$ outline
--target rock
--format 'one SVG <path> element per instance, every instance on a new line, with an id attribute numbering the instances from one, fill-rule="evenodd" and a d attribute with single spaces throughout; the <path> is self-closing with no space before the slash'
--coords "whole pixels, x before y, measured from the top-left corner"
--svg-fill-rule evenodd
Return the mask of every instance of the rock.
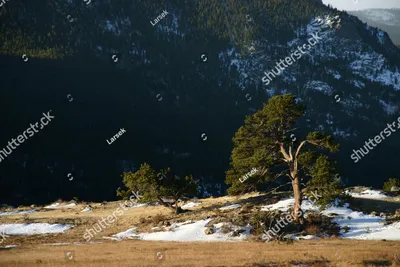
<path id="1" fill-rule="evenodd" d="M 208 235 L 215 233 L 214 232 L 212 227 L 208 227 L 207 229 L 206 227 L 205 234 Z"/>
<path id="2" fill-rule="evenodd" d="M 233 235 L 234 237 L 238 236 L 242 233 L 246 231 L 243 229 L 239 229 L 234 231 L 233 230 Z"/>
<path id="3" fill-rule="evenodd" d="M 381 212 L 379 216 L 384 218 L 385 216 L 386 218 L 386 214 L 382 212 L 382 214 Z"/>
<path id="4" fill-rule="evenodd" d="M 392 186 L 390 191 L 392 192 L 396 192 L 400 191 L 400 187 L 394 186 Z"/>

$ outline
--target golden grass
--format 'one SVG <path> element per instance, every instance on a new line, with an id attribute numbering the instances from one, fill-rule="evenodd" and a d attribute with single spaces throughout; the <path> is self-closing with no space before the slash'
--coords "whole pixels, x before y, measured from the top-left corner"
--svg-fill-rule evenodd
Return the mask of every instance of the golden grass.
<path id="1" fill-rule="evenodd" d="M 0 266 L 15 267 L 33 267 L 46 266 L 50 267 L 73 266 L 97 267 L 150 266 L 294 266 L 298 264 L 304 264 L 311 266 L 397 266 L 395 262 L 396 252 L 400 260 L 400 242 L 338 240 L 300 241 L 291 245 L 283 244 L 271 244 L 247 242 L 226 242 L 222 243 L 214 242 L 158 242 L 129 240 L 118 242 L 109 242 L 102 244 L 55 246 L 33 245 L 24 246 L 9 250 L 0 250 Z"/>

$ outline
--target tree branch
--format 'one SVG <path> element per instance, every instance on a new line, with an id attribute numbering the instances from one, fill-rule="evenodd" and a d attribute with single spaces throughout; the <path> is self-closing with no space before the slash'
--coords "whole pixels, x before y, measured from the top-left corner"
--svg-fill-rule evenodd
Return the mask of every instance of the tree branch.
<path id="1" fill-rule="evenodd" d="M 172 209 L 174 209 L 172 205 L 168 202 L 164 202 L 160 196 L 157 196 L 157 198 L 163 206 L 168 207 Z"/>
<path id="2" fill-rule="evenodd" d="M 305 143 L 310 142 L 306 140 L 305 140 L 303 141 L 302 141 L 298 147 L 296 152 L 295 157 L 297 159 L 299 153 L 302 147 Z"/>
<path id="3" fill-rule="evenodd" d="M 281 185 L 277 187 L 270 191 L 266 192 L 266 194 L 269 194 L 275 191 L 280 188 L 285 186 L 288 185 L 292 184 L 292 182 L 288 182 L 288 183 Z"/>
<path id="4" fill-rule="evenodd" d="M 285 161 L 291 161 L 291 159 L 289 155 L 287 153 L 283 146 L 283 143 L 277 142 L 275 143 L 279 144 L 280 148 L 280 151 L 284 157 Z"/>
<path id="5" fill-rule="evenodd" d="M 293 160 L 292 149 L 292 145 L 289 145 L 289 155 L 291 160 Z"/>

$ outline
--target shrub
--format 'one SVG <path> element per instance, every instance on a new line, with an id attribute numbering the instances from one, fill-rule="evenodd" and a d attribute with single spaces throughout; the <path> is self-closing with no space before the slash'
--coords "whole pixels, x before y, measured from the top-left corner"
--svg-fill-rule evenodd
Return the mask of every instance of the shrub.
<path id="1" fill-rule="evenodd" d="M 137 201 L 142 203 L 153 202 L 158 202 L 164 206 L 174 210 L 176 213 L 180 213 L 184 211 L 178 206 L 179 199 L 183 197 L 196 195 L 198 182 L 191 176 L 180 177 L 177 175 L 171 172 L 170 168 L 158 172 L 152 168 L 149 164 L 145 163 L 144 162 L 136 172 L 124 172 L 122 176 L 123 178 L 123 183 L 126 189 L 117 188 L 117 196 L 127 199 L 132 193 L 137 192 L 140 197 L 137 197 Z"/>
<path id="2" fill-rule="evenodd" d="M 335 164 L 329 160 L 327 156 L 323 155 L 319 156 L 315 163 L 310 169 L 310 174 L 312 178 L 310 180 L 307 184 L 307 189 L 305 195 L 317 205 L 324 208 L 336 199 L 338 198 L 341 199 L 345 197 L 342 192 L 344 188 L 342 186 L 339 178 L 333 177 L 333 173 L 335 173 Z"/>
<path id="3" fill-rule="evenodd" d="M 400 187 L 400 179 L 396 178 L 390 178 L 385 182 L 384 182 L 383 186 L 383 190 L 386 191 L 391 191 L 391 189 L 393 186 Z"/>
<path id="4" fill-rule="evenodd" d="M 224 234 L 226 234 L 232 231 L 231 230 L 229 223 L 228 225 L 228 223 L 224 223 L 221 228 L 221 232 Z"/>
<path id="5" fill-rule="evenodd" d="M 303 227 L 299 224 L 294 222 L 293 211 L 288 211 L 289 213 L 287 214 L 277 210 L 271 211 L 264 211 L 254 214 L 249 223 L 252 227 L 251 233 L 255 235 L 266 234 L 270 230 L 279 227 L 279 232 L 271 238 L 282 241 L 285 240 L 285 235 L 299 232 Z M 286 218 L 291 215 L 292 220 L 290 221 Z M 281 223 L 281 226 L 278 224 Z"/>
<path id="6" fill-rule="evenodd" d="M 250 220 L 249 224 L 252 226 L 252 230 L 251 230 L 253 234 L 258 235 L 263 234 L 265 230 L 269 229 L 270 225 L 272 228 L 276 223 L 277 221 L 280 217 L 281 212 L 279 211 L 260 211 L 262 212 L 255 213 L 251 219 Z"/>
<path id="7" fill-rule="evenodd" d="M 318 212 L 311 212 L 307 214 L 305 232 L 310 232 L 314 231 L 318 233 L 325 233 L 329 235 L 338 235 L 340 232 L 340 228 L 337 223 L 332 222 L 331 218 L 328 217 Z M 315 227 L 317 229 L 312 229 Z"/>
<path id="8" fill-rule="evenodd" d="M 158 225 L 157 224 L 166 220 L 166 217 L 165 216 L 161 214 L 158 214 L 153 217 L 152 218 L 152 222 L 154 225 Z"/>
<path id="9" fill-rule="evenodd" d="M 314 225 L 308 225 L 307 227 L 306 225 L 305 233 L 311 235 L 316 235 L 320 233 L 320 230 L 318 226 Z"/>

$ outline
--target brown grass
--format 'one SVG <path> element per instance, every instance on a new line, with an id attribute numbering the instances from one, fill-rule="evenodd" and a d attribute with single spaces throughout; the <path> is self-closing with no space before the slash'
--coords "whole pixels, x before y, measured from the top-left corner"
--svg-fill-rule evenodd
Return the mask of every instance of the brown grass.
<path id="1" fill-rule="evenodd" d="M 52 267 L 70 266 L 95 267 L 152 266 L 294 266 L 300 264 L 306 264 L 308 266 L 396 266 L 395 255 L 399 253 L 399 242 L 367 241 L 337 240 L 304 241 L 296 242 L 290 246 L 282 243 L 267 244 L 263 243 L 241 242 L 208 243 L 196 242 L 185 243 L 175 242 L 158 242 L 129 240 L 120 242 L 108 242 L 103 244 L 56 246 L 32 245 L 24 246 L 9 250 L 0 250 L 0 266 L 15 267 L 45 266 Z M 66 255 L 69 251 L 71 257 L 70 261 Z"/>

